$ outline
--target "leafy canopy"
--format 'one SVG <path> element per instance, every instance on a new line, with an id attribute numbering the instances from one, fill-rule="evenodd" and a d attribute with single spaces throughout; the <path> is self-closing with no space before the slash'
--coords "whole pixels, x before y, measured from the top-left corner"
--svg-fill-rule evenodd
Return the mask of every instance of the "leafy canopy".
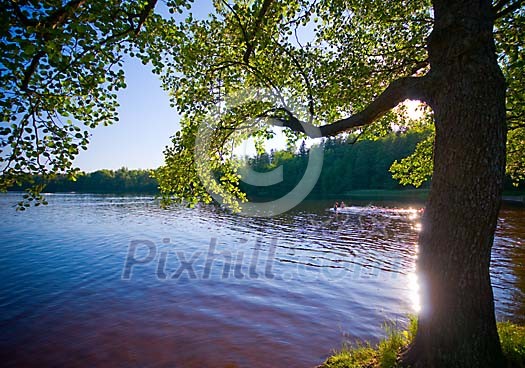
<path id="1" fill-rule="evenodd" d="M 161 77 L 165 88 L 171 92 L 172 103 L 183 113 L 182 128 L 173 138 L 173 145 L 165 151 L 166 163 L 156 174 L 163 193 L 178 199 L 211 199 L 198 175 L 198 168 L 191 165 L 195 150 L 196 136 L 204 124 L 211 132 L 205 145 L 210 169 L 222 172 L 225 191 L 236 188 L 239 180 L 232 152 L 235 143 L 249 135 L 264 139 L 272 136 L 272 118 L 282 119 L 291 118 L 318 125 L 328 124 L 362 110 L 383 91 L 389 83 L 401 77 L 424 74 L 427 68 L 425 40 L 430 31 L 432 19 L 429 2 L 394 2 L 386 8 L 382 2 L 303 1 L 214 1 L 216 12 L 198 20 L 190 13 L 183 22 L 159 21 L 159 36 L 150 38 L 150 53 L 147 58 Z M 363 136 L 372 137 L 392 132 L 392 121 L 401 126 L 405 124 L 395 113 L 388 113 L 365 130 Z M 252 96 L 230 106 L 228 100 L 239 93 Z M 290 139 L 296 139 L 302 135 L 287 131 Z M 242 193 L 238 192 L 234 196 L 243 199 Z M 221 192 L 221 188 L 213 187 L 212 191 Z"/>
<path id="2" fill-rule="evenodd" d="M 36 174 L 51 177 L 57 174 L 67 174 L 72 180 L 79 171 L 71 164 L 80 149 L 86 149 L 89 141 L 89 129 L 101 125 L 108 125 L 118 120 L 116 91 L 125 87 L 123 64 L 123 56 L 137 48 L 134 42 L 141 31 L 148 32 L 146 22 L 159 16 L 152 13 L 156 0 L 115 0 L 103 1 L 87 0 L 1 1 L 0 8 L 0 78 L 0 166 L 1 172 L 0 191 L 31 178 Z M 27 199 L 43 200 L 39 193 L 43 186 L 34 186 Z M 182 1 L 170 0 L 170 5 L 176 9 Z M 21 203 L 22 209 L 29 203 Z"/>
<path id="3" fill-rule="evenodd" d="M 211 198 L 195 163 L 196 148 L 205 168 L 216 177 L 212 192 L 231 195 L 232 201 L 246 198 L 238 188 L 237 162 L 231 153 L 236 144 L 250 135 L 259 142 L 273 135 L 272 126 L 278 122 L 289 128 L 285 131 L 291 141 L 304 137 L 301 121 L 309 125 L 322 126 L 336 122 L 346 124 L 344 129 L 323 132 L 326 137 L 346 130 L 370 138 L 386 135 L 394 129 L 424 131 L 433 127 L 430 110 L 421 121 L 410 121 L 402 107 L 392 110 L 380 102 L 385 93 L 399 97 L 399 90 L 411 87 L 409 77 L 421 77 L 428 71 L 426 40 L 432 28 L 433 18 L 430 1 L 397 1 L 393 2 L 341 0 L 302 0 L 293 2 L 281 0 L 213 0 L 215 11 L 204 18 L 192 15 L 190 0 L 167 0 L 170 13 L 182 13 L 176 17 L 166 17 L 154 12 L 156 0 L 112 0 L 28 1 L 3 1 L 0 10 L 0 78 L 4 88 L 0 93 L 0 146 L 1 190 L 37 173 L 48 177 L 62 172 L 74 178 L 76 171 L 71 162 L 80 150 L 87 147 L 90 128 L 116 122 L 116 91 L 124 87 L 123 58 L 127 53 L 151 64 L 170 94 L 172 103 L 183 115 L 180 129 L 165 152 L 166 162 L 156 173 L 162 193 L 169 199 L 210 202 Z M 495 4 L 494 11 L 497 17 L 495 32 L 499 61 L 508 83 L 508 172 L 515 181 L 525 178 L 525 159 L 522 150 L 525 139 L 525 125 L 523 37 L 525 13 L 519 1 L 503 0 Z M 432 174 L 432 141 L 431 137 L 419 145 L 413 155 L 394 164 L 391 170 L 402 183 L 419 185 Z M 364 111 L 370 125 L 349 123 L 343 119 Z M 375 104 L 382 108 L 366 110 Z M 38 186 L 32 194 L 38 198 Z"/>
<path id="4" fill-rule="evenodd" d="M 431 31 L 433 16 L 430 2 L 397 1 L 387 3 L 376 1 L 237 1 L 215 0 L 216 12 L 203 19 L 196 19 L 190 13 L 181 23 L 169 22 L 169 31 L 150 40 L 154 52 L 149 54 L 147 60 L 152 62 L 166 89 L 171 92 L 172 103 L 183 113 L 182 128 L 173 138 L 173 146 L 165 150 L 166 163 L 156 174 L 165 197 L 174 199 L 211 200 L 197 170 L 191 163 L 196 149 L 195 138 L 203 124 L 212 131 L 205 146 L 211 170 L 219 171 L 223 174 L 222 188 L 212 187 L 212 191 L 222 194 L 229 191 L 243 200 L 243 193 L 236 192 L 239 179 L 232 153 L 235 143 L 248 135 L 263 139 L 273 136 L 269 119 L 305 121 L 319 126 L 332 123 L 364 110 L 392 83 L 400 78 L 423 76 L 429 69 L 425 40 Z M 523 50 L 523 18 L 525 14 L 519 3 L 503 1 L 495 5 L 496 20 L 495 36 L 500 64 L 508 82 L 508 122 L 509 130 L 507 171 L 516 182 L 525 178 L 525 155 L 521 152 L 525 141 L 524 67 Z M 419 186 L 432 176 L 433 133 L 419 144 L 413 154 L 393 164 L 390 171 L 401 183 Z M 393 130 L 407 130 L 426 131 L 433 128 L 432 114 L 428 107 L 419 122 L 408 119 L 402 107 L 385 114 L 370 126 L 351 129 L 369 138 L 385 135 Z M 273 98 L 268 100 L 258 96 L 233 107 L 227 105 L 228 97 L 242 91 L 258 91 L 262 89 L 269 91 Z M 289 131 L 289 139 L 296 139 L 302 135 Z"/>

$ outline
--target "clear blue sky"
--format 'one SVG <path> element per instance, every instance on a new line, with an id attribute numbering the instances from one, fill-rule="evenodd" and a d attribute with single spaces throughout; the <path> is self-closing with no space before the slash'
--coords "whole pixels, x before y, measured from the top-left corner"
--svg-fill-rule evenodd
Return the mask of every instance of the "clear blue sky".
<path id="1" fill-rule="evenodd" d="M 170 108 L 167 92 L 163 91 L 158 77 L 152 73 L 150 67 L 144 65 L 136 59 L 127 58 L 124 67 L 127 79 L 127 88 L 119 93 L 119 99 L 120 107 L 119 111 L 120 121 L 108 127 L 100 126 L 93 130 L 87 152 L 82 150 L 75 161 L 76 166 L 87 172 L 103 169 L 117 169 L 123 167 L 134 169 L 150 169 L 155 168 L 163 164 L 163 149 L 170 144 L 170 138 L 180 127 L 179 123 L 180 117 L 175 108 Z M 214 10 L 211 0 L 194 0 L 191 10 L 174 16 L 181 21 L 191 12 L 194 19 L 202 19 Z M 278 132 L 277 137 L 272 140 L 265 145 L 268 150 L 272 148 L 277 149 L 286 147 L 284 134 Z M 255 152 L 253 140 L 249 140 L 248 146 L 244 145 L 237 150 L 237 154 L 253 155 Z M 156 11 L 167 17 L 171 16 L 163 2 L 159 1 Z M 311 38 L 311 30 L 307 35 Z"/>
<path id="2" fill-rule="evenodd" d="M 119 93 L 120 108 L 119 113 L 120 121 L 108 127 L 100 126 L 92 131 L 91 142 L 87 151 L 81 151 L 74 163 L 81 169 L 88 172 L 103 168 L 116 169 L 124 166 L 130 168 L 156 168 L 163 163 L 163 151 L 165 146 L 169 144 L 170 138 L 179 128 L 179 116 L 175 108 L 170 108 L 168 94 L 161 88 L 159 78 L 151 72 L 149 67 L 134 59 L 126 59 L 125 68 L 127 79 L 127 88 Z"/>
<path id="3" fill-rule="evenodd" d="M 120 122 L 108 127 L 100 126 L 92 131 L 91 141 L 87 151 L 81 151 L 75 162 L 76 166 L 87 172 L 105 168 L 110 169 L 117 169 L 121 167 L 149 169 L 159 167 L 163 162 L 163 150 L 170 142 L 170 138 L 179 128 L 180 117 L 174 108 L 170 108 L 168 94 L 161 88 L 159 78 L 152 73 L 150 68 L 137 60 L 128 58 L 124 66 L 127 78 L 127 88 L 119 93 L 120 110 L 119 108 Z M 190 11 L 195 19 L 204 18 L 213 10 L 212 0 L 195 0 Z M 160 0 L 155 10 L 165 16 L 170 16 L 164 3 Z M 182 20 L 188 12 L 174 17 Z"/>

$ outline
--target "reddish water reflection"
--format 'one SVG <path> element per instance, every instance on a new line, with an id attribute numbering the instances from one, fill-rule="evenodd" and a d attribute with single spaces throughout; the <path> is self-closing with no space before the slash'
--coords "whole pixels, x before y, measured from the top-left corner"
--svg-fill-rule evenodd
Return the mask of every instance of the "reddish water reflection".
<path id="1" fill-rule="evenodd" d="M 269 220 L 237 218 L 206 209 L 162 211 L 149 199 L 125 199 L 90 196 L 57 196 L 52 205 L 39 211 L 13 215 L 5 197 L 0 197 L 0 210 L 5 217 L 1 238 L 0 346 L 2 366 L 23 367 L 273 367 L 312 367 L 319 363 L 345 339 L 378 339 L 382 334 L 381 323 L 387 320 L 405 321 L 406 314 L 413 311 L 414 297 L 413 269 L 417 235 L 413 220 L 401 213 L 368 207 L 364 213 L 335 216 L 327 211 L 326 203 L 310 203 L 288 214 Z M 525 274 L 523 242 L 525 231 L 523 209 L 502 210 L 492 268 L 499 319 L 523 319 Z M 130 240 L 149 239 L 158 247 L 156 260 L 135 268 L 129 281 L 120 279 Z M 178 279 L 157 279 L 161 251 L 168 252 L 165 273 L 172 276 L 180 265 L 177 250 L 188 260 L 197 253 L 201 254 L 192 266 L 196 279 L 187 271 Z M 203 278 L 211 238 L 217 238 L 217 254 L 208 278 Z M 256 270 L 259 278 L 250 277 L 251 258 L 256 249 L 259 255 Z M 277 244 L 270 272 L 265 276 L 266 258 L 272 251 L 272 241 Z M 235 278 L 236 265 L 244 277 Z M 224 278 L 225 266 L 230 269 L 229 276 Z"/>

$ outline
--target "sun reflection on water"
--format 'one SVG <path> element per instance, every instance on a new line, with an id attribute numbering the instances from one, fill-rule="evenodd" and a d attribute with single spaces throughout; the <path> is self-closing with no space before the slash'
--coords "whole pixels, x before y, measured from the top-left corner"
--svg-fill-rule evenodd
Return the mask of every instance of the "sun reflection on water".
<path id="1" fill-rule="evenodd" d="M 409 283 L 409 292 L 410 302 L 414 312 L 419 313 L 421 310 L 420 291 L 420 287 L 418 281 L 417 273 L 414 271 L 408 275 Z"/>
<path id="2" fill-rule="evenodd" d="M 410 303 L 415 313 L 419 313 L 421 310 L 421 302 L 420 287 L 419 283 L 418 276 L 415 265 L 414 264 L 414 268 L 408 275 L 408 287 L 409 293 Z M 419 247 L 417 243 L 415 245 L 416 256 L 415 256 L 414 262 L 417 262 L 418 255 L 419 251 Z M 421 224 L 419 223 L 415 225 L 419 225 L 419 229 L 421 228 Z"/>

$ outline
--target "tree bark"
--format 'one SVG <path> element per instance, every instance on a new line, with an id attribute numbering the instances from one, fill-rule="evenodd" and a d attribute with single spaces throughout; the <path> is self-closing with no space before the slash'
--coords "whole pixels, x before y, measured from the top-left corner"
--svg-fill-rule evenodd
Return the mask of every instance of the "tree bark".
<path id="1" fill-rule="evenodd" d="M 505 366 L 497 332 L 489 270 L 492 246 L 500 204 L 505 165 L 506 128 L 505 117 L 505 80 L 497 63 L 493 37 L 492 9 L 490 1 L 451 1 L 435 0 L 434 5 L 435 27 L 428 41 L 428 47 L 431 70 L 429 76 L 434 80 L 427 100 L 434 112 L 436 131 L 434 154 L 434 172 L 427 206 L 423 219 L 419 243 L 418 274 L 422 292 L 422 310 L 419 317 L 418 330 L 414 341 L 402 358 L 405 365 L 428 368 L 447 367 L 479 368 Z"/>
<path id="2" fill-rule="evenodd" d="M 322 136 L 332 136 L 352 128 L 369 124 L 405 99 L 420 99 L 428 103 L 433 110 L 436 130 L 434 153 L 434 169 L 431 188 L 419 241 L 418 273 L 422 292 L 422 309 L 418 321 L 418 331 L 413 342 L 401 358 L 401 363 L 417 368 L 492 368 L 505 366 L 497 331 L 492 290 L 489 271 L 492 247 L 500 205 L 505 167 L 506 139 L 505 102 L 505 80 L 497 62 L 493 32 L 495 13 L 490 0 L 433 0 L 434 27 L 427 44 L 429 57 L 430 71 L 423 77 L 402 78 L 392 83 L 364 111 L 319 128 Z M 275 117 L 283 126 L 299 132 L 305 132 L 304 124 L 291 115 L 284 119 Z"/>

